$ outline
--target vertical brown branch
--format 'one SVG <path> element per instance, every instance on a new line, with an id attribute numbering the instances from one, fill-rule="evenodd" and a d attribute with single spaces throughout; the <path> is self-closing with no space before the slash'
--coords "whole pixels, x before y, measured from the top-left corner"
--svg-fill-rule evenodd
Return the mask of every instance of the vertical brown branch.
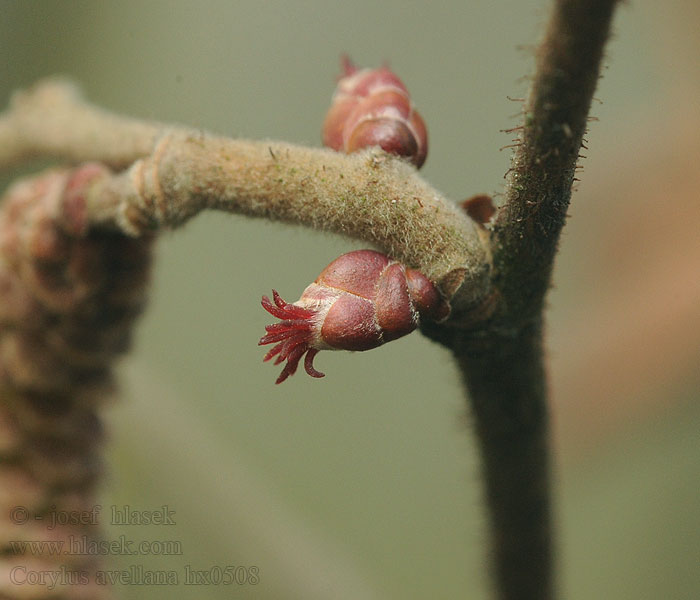
<path id="1" fill-rule="evenodd" d="M 492 544 L 494 582 L 499 600 L 547 600 L 555 598 L 546 381 L 542 345 L 543 300 L 550 283 L 553 262 L 570 198 L 575 169 L 616 0 L 556 0 L 544 40 L 538 50 L 536 75 L 526 109 L 522 136 L 511 165 L 505 201 L 491 233 L 494 292 L 491 317 L 479 323 L 464 324 L 465 330 L 425 327 L 427 334 L 450 347 L 457 358 L 469 395 L 482 458 Z"/>
<path id="2" fill-rule="evenodd" d="M 552 530 L 550 503 L 548 428 L 545 382 L 540 335 L 538 329 L 526 329 L 516 339 L 505 339 L 494 334 L 479 344 L 473 342 L 458 353 L 458 361 L 470 397 L 472 413 L 481 453 L 486 502 L 489 511 L 493 559 L 491 567 L 499 598 L 511 600 L 548 599 L 553 597 Z"/>
<path id="3" fill-rule="evenodd" d="M 578 160 L 590 106 L 599 75 L 605 45 L 616 0 L 557 0 L 544 39 L 538 51 L 536 75 L 525 110 L 525 120 L 521 142 L 513 158 L 506 193 L 506 200 L 497 219 L 493 232 L 495 276 L 508 313 L 520 320 L 537 317 L 541 312 L 543 299 L 549 285 L 553 262 L 570 199 L 575 167 Z"/>

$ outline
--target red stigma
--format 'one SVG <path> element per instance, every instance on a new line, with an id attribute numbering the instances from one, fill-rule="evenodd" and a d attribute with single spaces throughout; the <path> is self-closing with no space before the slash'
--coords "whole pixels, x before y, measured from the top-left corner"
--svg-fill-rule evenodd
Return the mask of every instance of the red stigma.
<path id="1" fill-rule="evenodd" d="M 277 365 L 286 360 L 287 362 L 275 384 L 281 383 L 296 372 L 300 359 L 306 354 L 304 365 L 305 370 L 310 376 L 319 378 L 325 375 L 313 368 L 313 360 L 319 350 L 310 346 L 314 336 L 313 332 L 315 311 L 303 308 L 286 302 L 273 289 L 273 304 L 267 296 L 263 296 L 261 304 L 266 311 L 282 320 L 278 323 L 272 324 L 265 327 L 267 334 L 260 339 L 258 345 L 275 344 L 262 359 L 266 362 L 276 356 L 274 364 Z"/>

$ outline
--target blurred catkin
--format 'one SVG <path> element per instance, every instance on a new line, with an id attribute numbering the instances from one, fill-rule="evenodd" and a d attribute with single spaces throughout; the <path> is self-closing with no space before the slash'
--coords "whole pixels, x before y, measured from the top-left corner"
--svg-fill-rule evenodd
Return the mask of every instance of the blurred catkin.
<path id="1" fill-rule="evenodd" d="M 111 172 L 99 164 L 86 164 L 74 169 L 53 170 L 18 182 L 8 189 L 0 206 L 0 598 L 105 598 L 110 590 L 95 579 L 99 556 L 74 544 L 99 539 L 99 513 L 94 511 L 96 486 L 102 469 L 100 456 L 104 433 L 99 415 L 100 407 L 112 389 L 110 368 L 114 358 L 128 349 L 133 322 L 144 306 L 153 237 L 134 238 L 89 226 L 86 208 L 87 189 Z M 21 547 L 25 541 L 64 541 L 64 548 L 58 553 L 56 546 Z M 32 583 L 31 572 L 53 572 L 43 583 Z"/>

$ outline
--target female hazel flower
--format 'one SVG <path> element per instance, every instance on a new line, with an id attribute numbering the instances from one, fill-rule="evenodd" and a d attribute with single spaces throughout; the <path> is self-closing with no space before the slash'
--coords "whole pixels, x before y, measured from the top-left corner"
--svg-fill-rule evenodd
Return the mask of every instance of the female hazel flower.
<path id="1" fill-rule="evenodd" d="M 259 340 L 259 345 L 277 343 L 263 358 L 265 362 L 276 356 L 274 364 L 287 362 L 276 382 L 281 383 L 294 373 L 303 355 L 305 371 L 312 377 L 324 377 L 313 366 L 313 361 L 319 350 L 368 350 L 408 334 L 417 327 L 421 318 L 442 321 L 449 315 L 450 308 L 437 289 L 423 274 L 373 250 L 359 250 L 344 254 L 329 264 L 312 284 L 307 287 L 298 301 L 292 304 L 286 302 L 273 289 L 273 301 L 263 295 L 262 307 L 282 322 L 266 326 L 267 334 Z"/>

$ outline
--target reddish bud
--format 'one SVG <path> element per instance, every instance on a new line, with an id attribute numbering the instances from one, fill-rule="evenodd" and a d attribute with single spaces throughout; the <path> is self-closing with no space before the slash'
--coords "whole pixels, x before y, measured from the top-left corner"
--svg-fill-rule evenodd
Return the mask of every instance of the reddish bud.
<path id="1" fill-rule="evenodd" d="M 350 153 L 367 147 L 378 146 L 388 152 L 407 158 L 419 168 L 425 161 L 428 145 L 425 125 L 419 113 L 415 110 L 405 85 L 388 67 L 358 70 L 345 56 L 343 62 L 344 74 L 340 78 L 323 126 L 322 135 L 324 145 L 341 152 Z"/>
<path id="2" fill-rule="evenodd" d="M 302 357 L 306 354 L 304 364 L 306 372 L 313 377 L 325 376 L 313 368 L 313 359 L 320 350 L 368 350 L 408 334 L 418 326 L 420 317 L 438 321 L 446 318 L 449 313 L 449 306 L 432 283 L 420 272 L 406 267 L 383 254 L 370 250 L 359 250 L 342 255 L 327 266 L 313 283 L 307 287 L 298 301 L 292 304 L 285 302 L 273 289 L 273 301 L 263 295 L 262 305 L 269 313 L 281 319 L 279 323 L 266 326 L 267 334 L 260 340 L 259 345 L 277 343 L 264 357 L 265 362 L 276 356 L 275 365 L 288 361 L 276 382 L 280 383 L 295 372 Z"/>
<path id="3" fill-rule="evenodd" d="M 491 220 L 496 211 L 492 198 L 488 195 L 484 194 L 478 194 L 462 201 L 462 206 L 469 216 L 471 218 L 480 225 L 485 225 Z"/>

